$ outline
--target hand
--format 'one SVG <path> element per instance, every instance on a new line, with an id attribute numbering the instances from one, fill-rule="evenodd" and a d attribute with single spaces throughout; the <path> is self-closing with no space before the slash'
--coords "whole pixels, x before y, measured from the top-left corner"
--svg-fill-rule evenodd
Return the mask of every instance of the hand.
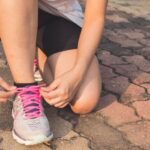
<path id="1" fill-rule="evenodd" d="M 0 102 L 6 102 L 9 98 L 9 97 L 14 95 L 15 93 L 15 91 L 16 87 L 12 86 L 7 83 L 0 77 Z"/>
<path id="2" fill-rule="evenodd" d="M 56 78 L 48 87 L 42 87 L 40 93 L 41 91 L 41 94 L 47 102 L 48 103 L 51 105 L 55 106 L 53 107 L 63 108 L 68 105 L 73 98 L 81 82 L 81 78 L 76 71 L 72 69 L 72 70 L 69 71 Z"/>

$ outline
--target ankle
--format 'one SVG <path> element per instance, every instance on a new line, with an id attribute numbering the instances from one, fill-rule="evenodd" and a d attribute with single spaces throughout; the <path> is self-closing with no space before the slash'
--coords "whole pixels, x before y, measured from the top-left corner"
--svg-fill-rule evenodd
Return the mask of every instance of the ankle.
<path id="1" fill-rule="evenodd" d="M 30 86 L 38 85 L 38 83 L 37 82 L 25 83 L 18 83 L 14 82 L 14 85 L 19 88 L 21 87 Z"/>

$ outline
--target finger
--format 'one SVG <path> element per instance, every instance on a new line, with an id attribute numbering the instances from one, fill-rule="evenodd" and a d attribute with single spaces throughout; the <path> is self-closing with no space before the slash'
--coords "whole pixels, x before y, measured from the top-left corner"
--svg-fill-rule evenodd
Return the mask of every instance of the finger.
<path id="1" fill-rule="evenodd" d="M 10 92 L 0 91 L 0 98 L 9 98 L 9 97 L 14 95 L 16 93 L 13 91 Z"/>
<path id="2" fill-rule="evenodd" d="M 41 87 L 40 91 L 48 92 L 52 91 L 47 87 Z"/>
<path id="3" fill-rule="evenodd" d="M 16 89 L 16 87 L 15 86 L 11 86 L 0 77 L 0 86 L 6 90 L 8 90 L 8 91 Z"/>
<path id="4" fill-rule="evenodd" d="M 54 106 L 58 108 L 63 108 L 68 105 L 69 102 L 61 102 L 55 105 Z"/>
<path id="5" fill-rule="evenodd" d="M 59 81 L 58 80 L 54 80 L 48 87 L 42 87 L 41 90 L 46 91 L 51 91 L 57 88 L 59 84 Z"/>
<path id="6" fill-rule="evenodd" d="M 55 105 L 63 101 L 59 98 L 56 98 L 51 100 L 45 99 L 50 105 Z"/>
<path id="7" fill-rule="evenodd" d="M 56 80 L 49 85 L 49 89 L 53 90 L 57 88 L 58 87 L 60 83 L 59 84 L 59 80 Z"/>
<path id="8" fill-rule="evenodd" d="M 60 108 L 65 108 L 68 104 L 69 106 L 69 102 L 59 107 Z"/>
<path id="9" fill-rule="evenodd" d="M 46 98 L 51 99 L 53 99 L 59 96 L 59 91 L 57 90 L 53 90 L 55 91 L 47 92 L 41 91 L 41 95 Z"/>
<path id="10" fill-rule="evenodd" d="M 58 108 L 64 108 L 70 103 L 66 103 L 64 104 L 57 107 Z"/>
<path id="11" fill-rule="evenodd" d="M 5 102 L 9 99 L 4 98 L 0 98 L 0 102 Z"/>

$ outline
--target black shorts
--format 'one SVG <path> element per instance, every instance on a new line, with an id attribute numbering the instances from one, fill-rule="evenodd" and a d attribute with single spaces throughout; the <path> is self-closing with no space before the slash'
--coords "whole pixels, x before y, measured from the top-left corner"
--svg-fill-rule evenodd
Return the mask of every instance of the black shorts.
<path id="1" fill-rule="evenodd" d="M 55 53 L 63 51 L 72 49 L 76 49 L 78 45 L 79 38 L 81 30 L 81 27 L 80 27 L 74 23 L 62 17 L 56 16 L 39 9 L 38 27 L 37 42 L 37 46 L 45 53 L 47 57 Z"/>

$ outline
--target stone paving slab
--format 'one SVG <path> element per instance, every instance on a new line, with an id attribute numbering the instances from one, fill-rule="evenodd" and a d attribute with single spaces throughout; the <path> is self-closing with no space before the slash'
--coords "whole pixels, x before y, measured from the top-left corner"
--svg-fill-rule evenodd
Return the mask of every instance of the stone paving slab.
<path id="1" fill-rule="evenodd" d="M 118 150 L 128 150 L 133 148 L 134 146 L 126 141 L 118 131 L 111 127 L 105 124 L 103 120 L 100 116 L 95 115 L 91 115 L 84 117 L 80 117 L 79 120 L 78 124 L 75 129 L 77 132 L 81 133 L 92 142 L 91 144 L 91 148 L 95 150 L 107 150 L 111 149 Z"/>
<path id="2" fill-rule="evenodd" d="M 41 145 L 27 147 L 19 144 L 14 141 L 11 134 L 12 125 L 13 121 L 11 115 L 12 102 L 9 101 L 5 104 L 0 104 L 0 150 L 29 150 L 27 149 L 40 150 L 150 150 L 150 47 L 149 49 L 150 43 L 150 1 L 148 0 L 109 0 L 107 10 L 105 30 L 103 36 L 100 46 L 97 51 L 97 57 L 101 68 L 103 88 L 102 97 L 93 113 L 86 115 L 76 115 L 67 107 L 64 109 L 55 109 L 44 103 L 45 110 L 49 120 L 51 128 L 54 133 L 54 138 L 50 143 L 40 144 Z M 4 55 L 2 50 L 2 46 L 0 43 L 0 76 L 1 76 L 10 83 L 12 83 L 12 78 Z M 84 8 L 85 0 L 80 0 Z"/>
<path id="3" fill-rule="evenodd" d="M 82 137 L 78 137 L 71 140 L 66 141 L 68 140 L 63 140 L 59 141 L 59 139 L 55 144 L 57 148 L 57 150 L 67 150 L 65 149 L 72 150 L 91 150 L 88 146 L 88 140 Z"/>
<path id="4" fill-rule="evenodd" d="M 14 140 L 12 137 L 12 135 L 10 131 L 1 131 L 0 129 L 0 135 L 2 139 L 2 141 L 0 143 L 0 149 L 5 150 L 51 150 L 51 148 L 46 146 L 47 145 L 42 144 L 34 146 L 26 146 L 19 144 L 15 141 Z"/>
<path id="5" fill-rule="evenodd" d="M 126 123 L 135 122 L 141 120 L 141 118 L 136 115 L 134 109 L 133 109 L 130 107 L 122 104 L 118 102 L 116 97 L 113 95 L 108 95 L 104 96 L 101 100 L 100 106 L 99 108 L 100 110 L 95 114 L 101 114 L 105 119 L 111 126 L 116 127 Z M 106 106 L 107 104 L 107 108 Z"/>
<path id="6" fill-rule="evenodd" d="M 150 120 L 150 101 L 138 101 L 140 102 L 136 102 L 131 105 L 136 109 L 138 115 L 144 118 L 145 119 Z"/>
<path id="7" fill-rule="evenodd" d="M 150 131 L 150 122 L 148 121 L 144 121 L 136 123 L 133 124 L 125 125 L 119 128 L 119 130 L 123 132 L 128 140 L 134 144 L 141 147 L 146 150 L 149 150 L 150 148 L 150 133 L 149 135 Z"/>

